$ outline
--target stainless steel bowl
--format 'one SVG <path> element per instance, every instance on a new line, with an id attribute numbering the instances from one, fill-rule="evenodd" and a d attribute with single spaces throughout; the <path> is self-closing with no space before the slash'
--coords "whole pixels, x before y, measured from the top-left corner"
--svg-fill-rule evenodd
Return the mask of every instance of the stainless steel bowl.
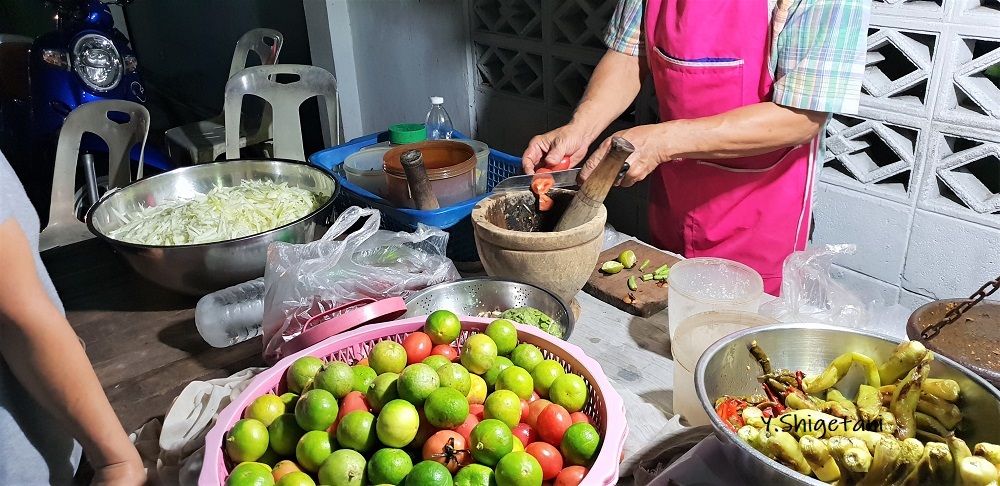
<path id="1" fill-rule="evenodd" d="M 714 411 L 714 401 L 722 395 L 743 395 L 760 392 L 761 388 L 756 378 L 760 373 L 759 366 L 746 349 L 753 339 L 769 357 L 773 369 L 800 370 L 808 374 L 819 374 L 837 357 L 845 352 L 854 351 L 867 355 L 881 363 L 889 357 L 899 341 L 875 334 L 820 324 L 774 324 L 753 328 L 726 336 L 707 349 L 698 362 L 695 372 L 695 385 L 699 400 L 711 419 L 715 433 L 722 444 L 727 460 L 758 483 L 789 483 L 825 485 L 821 482 L 793 471 L 759 453 L 728 429 Z M 957 434 L 971 445 L 983 441 L 997 443 L 1000 439 L 1000 392 L 979 376 L 950 359 L 935 353 L 929 376 L 956 380 L 962 389 L 961 409 L 964 415 L 963 430 Z M 859 385 L 864 383 L 862 373 L 856 365 L 836 387 L 853 399 Z"/>
<path id="2" fill-rule="evenodd" d="M 568 304 L 553 293 L 531 284 L 490 277 L 471 277 L 430 287 L 406 299 L 408 312 L 402 317 L 410 317 L 429 314 L 440 309 L 446 309 L 461 315 L 476 316 L 479 312 L 500 311 L 521 307 L 533 307 L 546 314 L 559 324 L 563 332 L 563 340 L 568 339 L 574 328 L 575 321 Z"/>
<path id="3" fill-rule="evenodd" d="M 87 214 L 87 224 L 90 231 L 113 246 L 136 272 L 154 283 L 184 294 L 201 295 L 262 276 L 264 272 L 268 245 L 273 242 L 305 243 L 313 240 L 317 223 L 324 222 L 332 209 L 332 204 L 340 188 L 335 177 L 319 167 L 300 162 L 280 160 L 229 160 L 178 169 L 137 181 L 127 186 L 108 192 Z M 134 213 L 144 206 L 153 206 L 167 200 L 209 192 L 215 185 L 238 186 L 242 180 L 274 180 L 322 194 L 328 200 L 320 207 L 301 219 L 269 231 L 236 239 L 211 243 L 173 246 L 153 246 L 130 243 L 109 238 L 107 234 L 122 224 L 113 211 L 125 214 Z"/>

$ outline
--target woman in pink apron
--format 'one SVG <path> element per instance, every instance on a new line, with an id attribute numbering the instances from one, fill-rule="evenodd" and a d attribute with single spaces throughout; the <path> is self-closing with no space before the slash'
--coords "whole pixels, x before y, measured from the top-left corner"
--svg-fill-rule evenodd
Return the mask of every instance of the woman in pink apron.
<path id="1" fill-rule="evenodd" d="M 638 91 L 645 68 L 653 75 L 662 123 L 637 127 L 618 133 L 638 148 L 623 186 L 650 176 L 649 228 L 654 245 L 689 257 L 714 256 L 746 263 L 763 275 L 766 291 L 776 295 L 780 287 L 782 262 L 791 252 L 804 249 L 809 235 L 812 190 L 821 133 L 830 111 L 855 112 L 863 69 L 868 7 L 864 0 L 778 0 L 737 0 L 722 2 L 699 0 L 621 0 L 606 41 L 612 47 L 599 64 L 571 123 L 531 140 L 522 160 L 526 172 L 569 153 L 576 164 L 584 158 L 588 146 L 604 128 L 630 105 Z M 626 28 L 640 28 L 645 37 L 645 52 L 622 53 L 614 48 L 615 38 Z M 607 140 L 584 165 L 584 178 L 607 150 Z M 772 65 L 785 77 L 775 85 Z M 773 46 L 786 56 L 773 59 Z"/>

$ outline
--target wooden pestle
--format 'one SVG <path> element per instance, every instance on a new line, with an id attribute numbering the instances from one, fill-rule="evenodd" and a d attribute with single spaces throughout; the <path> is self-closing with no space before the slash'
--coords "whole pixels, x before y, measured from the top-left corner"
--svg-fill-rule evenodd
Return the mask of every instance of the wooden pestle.
<path id="1" fill-rule="evenodd" d="M 553 231 L 563 231 L 573 228 L 593 219 L 619 175 L 626 160 L 635 150 L 631 143 L 620 137 L 613 137 L 609 151 L 585 181 L 560 218 Z"/>
<path id="2" fill-rule="evenodd" d="M 423 159 L 422 154 L 419 150 L 409 150 L 400 155 L 400 162 L 405 174 L 411 196 L 415 203 L 416 209 L 422 210 L 439 209 L 439 203 L 432 189 L 426 170 Z"/>

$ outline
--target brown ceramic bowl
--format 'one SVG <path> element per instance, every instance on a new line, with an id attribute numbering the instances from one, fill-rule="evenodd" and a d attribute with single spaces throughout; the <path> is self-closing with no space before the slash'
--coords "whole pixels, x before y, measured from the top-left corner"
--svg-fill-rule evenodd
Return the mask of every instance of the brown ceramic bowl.
<path id="1" fill-rule="evenodd" d="M 943 327 L 938 335 L 922 343 L 928 348 L 952 359 L 981 376 L 995 386 L 1000 387 L 1000 302 L 984 301 L 973 307 L 955 322 Z M 917 309 L 910 317 L 907 324 L 907 334 L 910 339 L 917 340 L 925 328 L 938 322 L 949 310 L 966 299 L 950 299 L 931 302 Z"/>

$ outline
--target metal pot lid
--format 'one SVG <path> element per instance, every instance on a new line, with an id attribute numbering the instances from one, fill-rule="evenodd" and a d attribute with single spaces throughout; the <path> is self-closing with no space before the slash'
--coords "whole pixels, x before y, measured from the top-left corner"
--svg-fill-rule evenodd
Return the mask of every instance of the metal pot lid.
<path id="1" fill-rule="evenodd" d="M 909 318 L 907 324 L 907 334 L 910 339 L 919 340 L 928 348 L 952 359 L 967 367 L 986 379 L 996 386 L 1000 387 L 1000 302 L 992 301 L 983 301 L 970 308 L 957 320 L 941 328 L 936 335 L 929 339 L 920 339 L 924 329 L 939 322 L 949 311 L 968 299 L 949 299 L 930 302 L 917 309 Z"/>

